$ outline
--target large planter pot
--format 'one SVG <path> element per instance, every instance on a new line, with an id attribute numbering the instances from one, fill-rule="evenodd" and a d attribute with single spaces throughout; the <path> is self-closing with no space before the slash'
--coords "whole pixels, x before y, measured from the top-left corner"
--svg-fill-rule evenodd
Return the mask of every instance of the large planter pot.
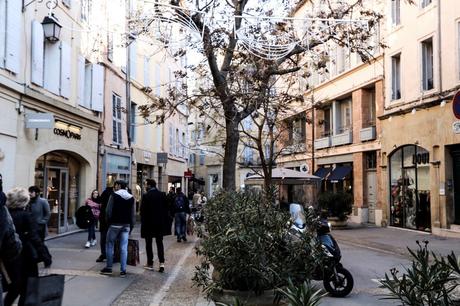
<path id="1" fill-rule="evenodd" d="M 256 295 L 253 291 L 240 291 L 228 290 L 224 290 L 220 293 L 213 294 L 212 299 L 215 302 L 219 302 L 231 305 L 234 304 L 235 300 L 237 299 L 245 305 L 248 306 L 265 306 L 288 305 L 284 303 L 278 303 L 278 304 L 274 302 L 275 298 L 275 292 L 272 290 L 263 291 L 265 292 L 260 295 Z"/>
<path id="2" fill-rule="evenodd" d="M 347 226 L 348 224 L 348 219 L 343 220 L 339 220 L 339 218 L 337 217 L 329 217 L 328 220 L 329 221 L 333 229 L 336 228 L 343 228 Z"/>

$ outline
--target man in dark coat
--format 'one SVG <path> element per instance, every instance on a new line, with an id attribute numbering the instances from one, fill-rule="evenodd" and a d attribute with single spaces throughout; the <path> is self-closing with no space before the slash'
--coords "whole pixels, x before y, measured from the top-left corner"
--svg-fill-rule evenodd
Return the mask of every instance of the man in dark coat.
<path id="1" fill-rule="evenodd" d="M 1 270 L 5 269 L 4 263 L 7 263 L 13 260 L 20 254 L 21 250 L 21 243 L 18 236 L 15 233 L 15 228 L 11 217 L 5 205 L 6 200 L 6 196 L 3 192 L 2 183 L 2 177 L 0 173 L 0 252 Z M 3 291 L 1 278 L 2 276 L 0 272 L 0 306 L 3 306 L 3 299 L 2 295 Z"/>
<path id="2" fill-rule="evenodd" d="M 100 201 L 101 205 L 100 210 L 99 221 L 100 239 L 101 255 L 97 258 L 96 262 L 103 262 L 106 258 L 106 240 L 108 228 L 106 217 L 106 210 L 107 206 L 110 196 L 113 192 L 113 187 L 106 187 L 106 188 L 102 193 L 100 197 Z"/>
<path id="3" fill-rule="evenodd" d="M 152 241 L 155 237 L 160 267 L 159 268 L 159 272 L 164 272 L 164 264 L 165 260 L 164 255 L 163 236 L 171 235 L 171 226 L 170 213 L 167 199 L 165 194 L 157 189 L 155 180 L 151 179 L 147 179 L 147 192 L 143 195 L 140 208 L 141 224 L 141 237 L 145 239 L 146 244 L 147 262 L 144 268 L 149 270 L 153 270 L 153 258 Z"/>

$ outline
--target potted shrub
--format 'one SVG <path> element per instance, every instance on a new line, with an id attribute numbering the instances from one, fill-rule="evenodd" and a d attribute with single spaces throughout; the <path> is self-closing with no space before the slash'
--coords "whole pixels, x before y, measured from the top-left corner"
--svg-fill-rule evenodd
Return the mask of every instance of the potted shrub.
<path id="1" fill-rule="evenodd" d="M 323 211 L 327 211 L 329 219 L 334 226 L 346 226 L 347 222 L 348 216 L 352 211 L 353 196 L 349 193 L 341 191 L 337 192 L 325 192 L 320 194 L 318 198 L 318 207 Z"/>
<path id="2" fill-rule="evenodd" d="M 286 212 L 281 211 L 272 201 L 267 199 L 266 193 L 251 191 L 242 191 L 238 192 L 222 192 L 210 199 L 204 209 L 205 221 L 205 230 L 201 234 L 202 238 L 196 252 L 202 259 L 201 265 L 197 266 L 194 278 L 194 283 L 202 288 L 210 298 L 217 302 L 232 302 L 236 298 L 248 305 L 272 305 L 276 289 L 287 286 L 289 278 L 301 282 L 305 279 L 309 279 L 313 270 L 322 259 L 321 252 L 314 239 L 313 216 L 307 216 L 307 230 L 297 241 L 293 241 L 288 234 L 290 215 Z"/>

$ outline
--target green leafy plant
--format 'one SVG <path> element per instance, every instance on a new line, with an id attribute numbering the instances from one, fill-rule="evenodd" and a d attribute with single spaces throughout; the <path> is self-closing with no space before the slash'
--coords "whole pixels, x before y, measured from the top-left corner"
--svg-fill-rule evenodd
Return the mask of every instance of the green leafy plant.
<path id="1" fill-rule="evenodd" d="M 451 297 L 451 292 L 459 285 L 454 281 L 459 278 L 453 274 L 457 261 L 453 253 L 447 259 L 441 256 L 436 255 L 428 250 L 428 242 L 424 240 L 423 245 L 417 240 L 418 249 L 415 251 L 408 248 L 410 254 L 412 258 L 412 264 L 402 275 L 398 270 L 394 268 L 390 270 L 390 274 L 385 273 L 385 279 L 381 281 L 381 287 L 391 291 L 384 299 L 396 299 L 401 301 L 402 305 L 415 306 L 440 306 L 455 305 Z"/>
<path id="2" fill-rule="evenodd" d="M 316 306 L 320 304 L 321 300 L 326 294 L 322 290 L 317 288 L 311 284 L 309 280 L 305 281 L 300 285 L 298 286 L 293 283 L 292 280 L 289 280 L 288 285 L 285 289 L 278 289 L 279 294 L 280 292 L 282 300 L 287 300 L 289 306 Z"/>
<path id="3" fill-rule="evenodd" d="M 302 281 L 309 278 L 313 270 L 322 259 L 322 253 L 314 238 L 313 216 L 311 212 L 306 212 L 307 230 L 297 239 L 291 239 L 288 234 L 290 215 L 286 212 L 282 211 L 267 197 L 265 192 L 246 191 L 236 192 L 224 192 L 216 195 L 209 201 L 204 209 L 205 219 L 205 232 L 201 233 L 202 237 L 196 253 L 201 256 L 202 262 L 196 269 L 193 280 L 195 285 L 202 287 L 209 297 L 217 290 L 227 289 L 231 290 L 250 291 L 260 294 L 265 290 L 278 288 L 287 285 L 289 277 L 296 281 Z"/>
<path id="4" fill-rule="evenodd" d="M 318 198 L 318 205 L 320 209 L 328 212 L 329 216 L 337 217 L 341 220 L 346 220 L 348 215 L 352 212 L 353 197 L 352 194 L 345 192 L 342 191 L 338 192 L 325 192 L 320 194 Z"/>

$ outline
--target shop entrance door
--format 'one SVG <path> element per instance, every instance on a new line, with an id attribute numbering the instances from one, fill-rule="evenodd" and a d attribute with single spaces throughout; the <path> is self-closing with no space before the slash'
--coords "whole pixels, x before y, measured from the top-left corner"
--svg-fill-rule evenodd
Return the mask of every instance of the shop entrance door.
<path id="1" fill-rule="evenodd" d="M 460 224 L 460 146 L 456 146 L 451 150 L 453 162 L 453 174 L 454 182 L 453 186 L 454 190 L 454 203 L 455 219 L 454 223 L 456 224 Z"/>
<path id="2" fill-rule="evenodd" d="M 46 172 L 45 189 L 45 196 L 50 206 L 51 216 L 48 224 L 49 230 L 52 233 L 59 234 L 68 230 L 67 216 L 68 212 L 68 169 L 64 168 L 60 168 L 48 167 Z"/>
<path id="3" fill-rule="evenodd" d="M 375 216 L 376 194 L 376 172 L 374 171 L 367 171 L 367 182 L 366 195 L 368 207 L 368 222 L 371 223 L 375 224 Z"/>

